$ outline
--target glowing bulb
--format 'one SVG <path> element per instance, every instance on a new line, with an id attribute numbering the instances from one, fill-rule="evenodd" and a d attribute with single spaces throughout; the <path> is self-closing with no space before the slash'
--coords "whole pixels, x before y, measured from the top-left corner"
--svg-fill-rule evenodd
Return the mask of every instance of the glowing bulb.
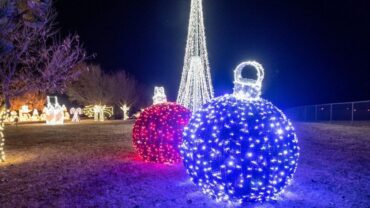
<path id="1" fill-rule="evenodd" d="M 283 135 L 283 130 L 282 129 L 278 129 L 277 132 L 277 134 L 281 135 L 282 133 Z M 288 128 L 288 127 L 287 126 L 287 128 Z"/>

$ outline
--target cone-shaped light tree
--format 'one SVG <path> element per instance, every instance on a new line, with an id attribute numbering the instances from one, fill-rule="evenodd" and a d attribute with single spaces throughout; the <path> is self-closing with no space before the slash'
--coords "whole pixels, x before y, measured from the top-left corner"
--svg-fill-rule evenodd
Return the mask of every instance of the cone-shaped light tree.
<path id="1" fill-rule="evenodd" d="M 206 42 L 205 29 L 203 15 L 202 0 L 191 0 L 191 9 L 189 22 L 187 42 L 185 54 L 184 64 L 180 86 L 177 99 L 177 102 L 182 105 L 193 111 L 197 110 L 201 105 L 212 99 L 214 95 L 211 78 Z"/>

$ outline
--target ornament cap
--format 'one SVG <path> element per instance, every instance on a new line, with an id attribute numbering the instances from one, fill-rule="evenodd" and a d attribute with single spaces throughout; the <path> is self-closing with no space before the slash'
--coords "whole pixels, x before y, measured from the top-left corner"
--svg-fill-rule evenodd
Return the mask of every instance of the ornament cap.
<path id="1" fill-rule="evenodd" d="M 167 98 L 166 96 L 164 87 L 157 87 L 157 85 L 154 89 L 153 103 L 154 105 L 167 102 Z"/>
<path id="2" fill-rule="evenodd" d="M 246 61 L 238 65 L 234 71 L 234 94 L 237 98 L 246 99 L 259 99 L 261 94 L 262 87 L 262 83 L 264 78 L 264 69 L 262 65 L 255 61 Z M 251 66 L 255 68 L 257 72 L 257 78 L 256 80 L 242 77 L 242 72 L 246 66 Z"/>

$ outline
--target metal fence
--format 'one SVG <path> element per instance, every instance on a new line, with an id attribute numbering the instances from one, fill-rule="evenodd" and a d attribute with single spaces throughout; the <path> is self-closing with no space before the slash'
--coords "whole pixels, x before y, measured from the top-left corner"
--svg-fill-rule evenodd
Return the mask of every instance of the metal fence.
<path id="1" fill-rule="evenodd" d="M 370 100 L 366 101 L 349 102 L 339 103 L 334 103 L 314 105 L 296 107 L 292 108 L 286 110 L 286 114 L 293 120 L 300 121 L 351 121 L 351 122 L 356 121 L 370 121 Z"/>

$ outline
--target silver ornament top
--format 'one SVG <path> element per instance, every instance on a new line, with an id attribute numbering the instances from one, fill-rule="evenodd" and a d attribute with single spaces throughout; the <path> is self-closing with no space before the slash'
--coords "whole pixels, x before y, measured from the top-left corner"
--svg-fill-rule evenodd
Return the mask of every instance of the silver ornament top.
<path id="1" fill-rule="evenodd" d="M 255 61 L 248 61 L 242 63 L 238 65 L 234 71 L 234 90 L 233 95 L 238 98 L 243 99 L 260 99 L 262 87 L 262 83 L 264 78 L 264 69 L 262 65 Z M 242 73 L 243 69 L 247 66 L 251 66 L 255 68 L 257 72 L 257 80 L 242 77 Z"/>

